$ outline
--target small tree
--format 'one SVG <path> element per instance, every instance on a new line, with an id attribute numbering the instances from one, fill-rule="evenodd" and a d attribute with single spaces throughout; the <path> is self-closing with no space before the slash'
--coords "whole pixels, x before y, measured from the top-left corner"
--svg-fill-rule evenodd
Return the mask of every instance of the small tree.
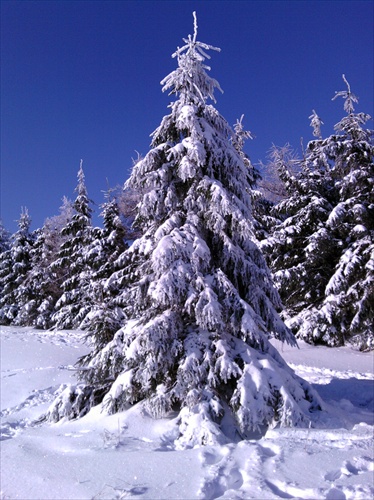
<path id="1" fill-rule="evenodd" d="M 30 231 L 31 219 L 28 213 L 27 209 L 22 209 L 20 218 L 18 222 L 18 231 L 12 236 L 10 249 L 5 251 L 2 255 L 0 269 L 0 288 L 1 292 L 0 301 L 0 320 L 2 324 L 24 324 L 22 310 L 25 303 L 32 299 L 32 291 L 25 280 L 28 272 L 31 268 L 31 254 L 34 241 L 34 236 Z"/>
<path id="2" fill-rule="evenodd" d="M 56 260 L 51 263 L 51 270 L 60 276 L 62 293 L 55 306 L 56 310 L 52 319 L 56 327 L 61 329 L 72 328 L 77 328 L 90 309 L 92 304 L 91 298 L 83 294 L 90 277 L 90 269 L 86 262 L 86 250 L 92 241 L 91 207 L 86 188 L 82 159 L 78 173 L 77 196 L 73 204 L 74 214 L 61 231 L 64 240 L 61 246 Z"/>
<path id="3" fill-rule="evenodd" d="M 59 267 L 52 271 L 50 264 L 56 259 L 60 247 L 66 239 L 61 233 L 62 228 L 67 224 L 73 213 L 72 203 L 64 197 L 59 215 L 46 219 L 42 228 L 36 230 L 33 234 L 34 242 L 30 254 L 30 267 L 25 276 L 24 285 L 29 291 L 28 296 L 25 296 L 20 312 L 18 313 L 20 324 L 34 326 L 45 329 L 52 327 L 51 317 L 54 312 L 54 307 L 62 292 L 60 285 L 61 281 L 60 276 L 61 270 Z"/>
<path id="4" fill-rule="evenodd" d="M 12 266 L 10 251 L 11 239 L 11 235 L 5 228 L 1 219 L 0 220 L 0 301 L 3 295 L 3 291 L 6 283 L 7 277 L 11 270 Z"/>
<path id="5" fill-rule="evenodd" d="M 112 339 L 115 333 L 121 326 L 124 317 L 122 312 L 115 303 L 113 298 L 116 294 L 112 286 L 110 291 L 105 284 L 116 268 L 116 260 L 128 247 L 127 240 L 130 231 L 125 226 L 121 217 L 118 199 L 110 189 L 106 194 L 106 201 L 102 206 L 103 229 L 96 228 L 95 237 L 86 252 L 86 259 L 91 271 L 91 278 L 84 293 L 94 299 L 92 308 L 82 322 L 81 326 L 87 330 L 92 346 L 92 352 L 85 358 L 85 362 Z"/>
<path id="6" fill-rule="evenodd" d="M 163 416 L 175 408 L 179 411 L 180 446 L 190 446 L 222 441 L 225 423 L 231 422 L 226 431 L 244 436 L 269 425 L 309 425 L 308 411 L 318 407 L 318 397 L 308 384 L 296 376 L 268 341 L 270 334 L 294 346 L 295 340 L 278 316 L 279 297 L 272 284 L 270 274 L 254 237 L 248 170 L 242 155 L 233 144 L 235 133 L 208 100 L 214 100 L 213 92 L 220 85 L 206 73 L 207 50 L 219 50 L 197 40 L 196 16 L 194 33 L 174 55 L 179 67 L 162 81 L 163 89 L 178 97 L 170 106 L 170 111 L 153 134 L 151 149 L 145 157 L 135 164 L 127 185 L 145 193 L 138 210 L 137 220 L 144 234 L 120 257 L 127 276 L 121 295 L 126 321 L 111 340 L 84 367 L 81 376 L 91 389 L 73 389 L 71 416 L 79 415 L 104 396 L 103 406 L 111 413 L 125 409 L 129 405 L 142 401 L 152 416 Z M 63 395 L 53 407 L 49 418 L 55 419 L 67 414 Z"/>
<path id="7" fill-rule="evenodd" d="M 0 254 L 1 254 L 10 248 L 10 240 L 11 236 L 10 232 L 6 230 L 1 219 L 0 220 Z"/>
<path id="8" fill-rule="evenodd" d="M 243 119 L 244 115 L 242 115 L 240 120 L 238 120 L 234 126 L 234 134 L 232 142 L 234 147 L 240 155 L 247 170 L 247 181 L 250 188 L 249 192 L 252 208 L 253 223 L 255 234 L 258 239 L 263 239 L 268 233 L 269 228 L 273 221 L 270 215 L 270 212 L 272 204 L 268 200 L 264 198 L 263 194 L 258 188 L 262 178 L 257 168 L 252 163 L 249 157 L 244 151 L 244 147 L 246 139 L 253 139 L 253 135 L 250 131 L 246 131 L 243 126 Z"/>

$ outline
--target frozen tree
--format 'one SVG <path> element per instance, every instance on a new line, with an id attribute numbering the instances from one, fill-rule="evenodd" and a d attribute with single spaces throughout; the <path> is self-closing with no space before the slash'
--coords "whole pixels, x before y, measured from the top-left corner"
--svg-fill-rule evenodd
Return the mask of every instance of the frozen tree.
<path id="1" fill-rule="evenodd" d="M 12 280 L 13 274 L 13 263 L 11 250 L 7 249 L 0 253 L 0 324 L 11 324 L 16 314 L 16 308 L 12 299 L 13 284 Z"/>
<path id="2" fill-rule="evenodd" d="M 102 348 L 114 335 L 121 325 L 120 321 L 123 319 L 123 313 L 112 300 L 114 295 L 104 284 L 116 268 L 115 264 L 118 258 L 128 247 L 127 241 L 130 232 L 125 226 L 121 217 L 120 206 L 115 191 L 109 190 L 105 195 L 106 200 L 102 206 L 101 216 L 103 220 L 103 229 L 95 228 L 93 241 L 86 250 L 86 261 L 91 271 L 91 278 L 86 284 L 84 294 L 90 296 L 93 300 L 93 306 L 82 322 L 81 327 L 86 329 L 93 345 Z"/>
<path id="3" fill-rule="evenodd" d="M 309 167 L 301 160 L 297 160 L 294 153 L 287 144 L 282 148 L 274 147 L 271 153 L 271 165 L 276 169 L 288 195 L 274 207 L 273 211 L 275 226 L 271 231 L 271 236 L 262 241 L 262 248 L 267 256 L 269 265 L 273 272 L 273 276 L 280 293 L 282 301 L 287 306 L 287 314 L 292 317 L 301 312 L 318 298 L 323 295 L 326 284 L 326 277 L 333 272 L 333 262 L 325 256 L 328 246 L 318 254 L 313 254 L 314 264 L 305 256 L 305 248 L 308 244 L 311 235 L 317 233 L 326 221 L 332 208 L 329 198 L 333 184 L 324 173 L 313 169 L 311 173 Z"/>
<path id="4" fill-rule="evenodd" d="M 292 186 L 293 180 L 300 169 L 300 161 L 290 145 L 288 144 L 282 147 L 272 146 L 268 154 L 268 160 L 266 164 L 260 164 L 262 174 L 258 184 L 260 190 L 265 198 L 272 205 L 276 205 L 289 197 Z M 283 157 L 285 161 L 278 161 Z"/>
<path id="5" fill-rule="evenodd" d="M 352 342 L 362 349 L 374 348 L 374 244 L 374 176 L 372 132 L 362 127 L 371 118 L 365 113 L 354 114 L 353 104 L 358 98 L 351 93 L 349 84 L 343 75 L 348 90 L 336 93 L 336 97 L 344 97 L 344 108 L 347 114 L 335 127 L 336 133 L 325 139 L 318 138 L 308 144 L 300 175 L 284 179 L 290 191 L 290 197 L 278 205 L 277 209 L 285 218 L 265 244 L 271 266 L 289 317 L 289 325 L 300 338 L 313 343 L 324 343 L 331 346 Z M 283 157 L 278 150 L 276 154 L 280 170 L 286 173 L 288 159 Z"/>
<path id="6" fill-rule="evenodd" d="M 142 401 L 147 411 L 156 418 L 177 409 L 180 434 L 177 443 L 181 446 L 221 442 L 226 431 L 243 437 L 270 425 L 309 425 L 309 412 L 319 407 L 319 398 L 308 383 L 296 376 L 269 342 L 269 335 L 295 346 L 295 339 L 279 318 L 280 301 L 254 234 L 248 168 L 241 153 L 235 146 L 235 133 L 208 100 L 214 100 L 214 90 L 220 87 L 207 73 L 208 50 L 219 50 L 197 40 L 196 16 L 194 34 L 183 41 L 185 45 L 174 53 L 179 66 L 162 81 L 163 89 L 177 98 L 152 136 L 151 150 L 133 168 L 128 186 L 145 193 L 139 207 L 136 221 L 143 229 L 143 233 L 119 259 L 125 271 L 120 299 L 126 319 L 114 337 L 82 366 L 81 377 L 87 385 L 73 388 L 58 399 L 50 409 L 50 420 L 81 415 L 101 399 L 103 407 L 110 413 L 126 409 L 129 405 Z"/>
<path id="7" fill-rule="evenodd" d="M 121 186 L 117 189 L 116 189 L 114 197 L 115 197 L 119 212 L 119 216 L 121 221 L 123 225 L 126 229 L 126 238 L 129 242 L 141 236 L 141 228 L 134 225 L 137 207 L 140 202 L 142 198 L 142 193 L 129 188 L 125 189 Z"/>
<path id="8" fill-rule="evenodd" d="M 249 194 L 251 201 L 254 232 L 258 239 L 262 239 L 267 235 L 274 223 L 273 217 L 270 215 L 272 204 L 264 195 L 262 191 L 259 187 L 262 180 L 260 172 L 252 163 L 249 157 L 244 151 L 244 144 L 247 139 L 253 139 L 252 132 L 244 130 L 243 123 L 242 124 L 244 115 L 242 115 L 240 120 L 238 120 L 234 126 L 234 134 L 232 142 L 234 147 L 240 155 L 247 170 L 247 178 L 249 189 Z"/>
<path id="9" fill-rule="evenodd" d="M 63 233 L 63 229 L 70 223 L 75 212 L 73 204 L 67 197 L 63 197 L 59 214 L 48 218 L 45 220 L 37 247 L 40 251 L 34 253 L 33 260 L 33 271 L 36 275 L 35 280 L 39 285 L 40 291 L 35 326 L 42 329 L 50 328 L 53 324 L 52 317 L 55 311 L 55 306 L 63 292 L 61 285 L 63 283 L 66 270 L 63 266 L 52 266 L 58 257 L 59 252 L 62 246 L 66 243 L 70 236 Z"/>
<path id="10" fill-rule="evenodd" d="M 0 322 L 3 324 L 22 324 L 22 306 L 31 299 L 32 292 L 25 280 L 28 272 L 31 268 L 31 253 L 34 241 L 34 237 L 30 231 L 31 219 L 28 213 L 27 209 L 22 209 L 18 225 L 18 231 L 12 236 L 10 249 L 5 251 L 2 255 L 0 267 L 0 288 L 1 292 L 0 301 Z"/>
<path id="11" fill-rule="evenodd" d="M 54 311 L 54 306 L 62 293 L 61 288 L 61 268 L 51 269 L 51 264 L 56 258 L 61 245 L 68 238 L 61 235 L 61 231 L 71 218 L 73 214 L 73 210 L 72 203 L 64 197 L 63 204 L 60 208 L 60 214 L 46 219 L 42 228 L 34 231 L 34 243 L 30 253 L 30 268 L 26 274 L 24 283 L 30 291 L 29 296 L 22 305 L 22 309 L 17 315 L 22 317 L 21 324 L 46 329 L 52 327 L 52 322 L 51 318 Z"/>
<path id="12" fill-rule="evenodd" d="M 11 242 L 11 235 L 5 228 L 1 219 L 0 220 L 0 297 L 2 297 L 3 291 L 5 284 L 6 276 L 9 274 L 12 267 L 11 256 L 9 251 Z"/>
<path id="13" fill-rule="evenodd" d="M 317 114 L 315 110 L 313 110 L 312 115 L 308 118 L 312 120 L 310 124 L 313 128 L 313 135 L 318 138 L 322 140 L 321 127 L 323 125 L 323 121 L 321 119 Z"/>
<path id="14" fill-rule="evenodd" d="M 46 219 L 43 226 L 43 231 L 45 235 L 46 244 L 48 245 L 48 252 L 50 261 L 54 260 L 52 256 L 57 254 L 59 252 L 61 245 L 69 238 L 63 234 L 63 230 L 71 221 L 75 211 L 73 202 L 65 196 L 62 199 L 62 203 L 59 214 Z"/>
<path id="15" fill-rule="evenodd" d="M 3 224 L 2 220 L 0 218 L 0 254 L 1 254 L 10 248 L 10 239 L 11 235 L 9 231 L 7 231 Z"/>
<path id="16" fill-rule="evenodd" d="M 7 233 L 1 222 L 1 241 L 0 264 L 0 324 L 9 324 L 13 318 L 14 314 L 9 315 L 11 306 L 5 298 L 11 291 L 13 271 L 13 262 L 11 249 L 11 235 Z"/>
<path id="17" fill-rule="evenodd" d="M 83 163 L 81 159 L 78 175 L 77 196 L 73 203 L 74 213 L 65 226 L 61 231 L 61 235 L 64 239 L 56 259 L 51 264 L 51 270 L 58 274 L 60 280 L 58 284 L 61 288 L 62 293 L 55 306 L 56 311 L 53 315 L 53 321 L 56 327 L 62 329 L 79 327 L 82 320 L 89 311 L 92 304 L 91 298 L 83 293 L 90 279 L 90 270 L 87 263 L 86 250 L 92 241 L 91 201 L 88 197 L 83 169 Z"/>

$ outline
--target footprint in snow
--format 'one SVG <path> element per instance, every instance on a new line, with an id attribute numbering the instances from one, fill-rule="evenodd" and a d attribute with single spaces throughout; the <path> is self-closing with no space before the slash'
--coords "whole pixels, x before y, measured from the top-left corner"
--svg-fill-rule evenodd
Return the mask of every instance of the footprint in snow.
<path id="1" fill-rule="evenodd" d="M 354 461 L 344 461 L 342 467 L 339 469 L 328 472 L 324 477 L 327 480 L 332 482 L 338 480 L 342 475 L 347 476 L 358 475 L 364 473 L 368 471 L 374 471 L 374 462 L 371 458 L 367 457 L 359 457 L 352 460 Z"/>
<path id="2" fill-rule="evenodd" d="M 52 387 L 52 386 L 45 389 L 38 390 L 34 390 L 24 401 L 17 405 L 13 407 L 4 409 L 0 413 L 0 417 L 3 418 L 18 412 L 25 408 L 32 407 L 46 403 L 52 401 L 56 395 L 56 391 L 59 386 Z"/>
<path id="3" fill-rule="evenodd" d="M 27 426 L 27 420 L 19 420 L 21 421 L 11 423 L 7 422 L 3 424 L 1 424 L 0 431 L 0 441 L 4 441 L 10 439 L 11 439 Z"/>
<path id="4" fill-rule="evenodd" d="M 200 454 L 200 459 L 203 464 L 210 465 L 214 465 L 219 463 L 228 455 L 229 451 L 228 447 L 223 447 L 219 449 L 211 449 L 203 450 Z"/>
<path id="5" fill-rule="evenodd" d="M 230 452 L 230 448 L 226 446 L 219 448 L 214 448 L 206 449 L 200 453 L 200 458 L 208 473 L 202 481 L 198 494 L 198 498 L 204 498 L 204 500 L 212 500 L 230 492 L 230 498 L 235 498 L 235 490 L 239 490 L 244 482 L 242 474 L 235 460 Z"/>

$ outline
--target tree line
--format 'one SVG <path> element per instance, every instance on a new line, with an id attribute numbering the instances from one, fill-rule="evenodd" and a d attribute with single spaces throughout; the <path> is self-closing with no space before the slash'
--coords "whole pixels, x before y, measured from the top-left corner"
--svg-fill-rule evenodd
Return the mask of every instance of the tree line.
<path id="1" fill-rule="evenodd" d="M 374 186 L 372 131 L 362 126 L 372 117 L 364 113 L 354 113 L 354 103 L 358 102 L 343 74 L 347 89 L 334 95 L 343 97 L 346 115 L 335 127 L 335 133 L 326 138 L 322 138 L 321 127 L 323 123 L 314 110 L 310 117 L 315 139 L 309 142 L 302 158 L 297 158 L 289 145 L 272 148 L 263 179 L 244 151 L 244 141 L 252 135 L 243 129 L 242 118 L 235 126 L 233 143 L 246 163 L 246 175 L 250 181 L 253 210 L 252 217 L 260 247 L 267 261 L 284 306 L 283 317 L 296 336 L 310 343 L 337 346 L 352 342 L 362 349 L 373 349 L 374 312 L 373 272 Z M 65 329 L 88 328 L 94 310 L 101 303 L 110 303 L 115 287 L 121 287 L 121 280 L 110 285 L 111 293 L 106 292 L 106 281 L 121 270 L 120 255 L 141 232 L 141 220 L 133 227 L 134 215 L 142 195 L 142 190 L 116 188 L 108 190 L 101 208 L 103 227 L 92 227 L 92 203 L 88 196 L 81 162 L 78 174 L 77 197 L 73 203 L 65 197 L 58 216 L 47 218 L 42 228 L 30 232 L 31 219 L 26 208 L 22 209 L 16 233 L 12 235 L 0 224 L 0 324 Z"/>
<path id="2" fill-rule="evenodd" d="M 109 190 L 102 208 L 103 228 L 92 227 L 90 204 L 81 161 L 74 203 L 65 199 L 59 215 L 46 220 L 44 227 L 30 233 L 30 217 L 26 210 L 22 211 L 17 232 L 9 239 L 2 228 L 0 266 L 0 323 L 10 325 L 31 325 L 38 328 L 85 329 L 91 351 L 77 362 L 82 383 L 70 388 L 56 400 L 48 415 L 51 420 L 82 415 L 100 401 L 111 414 L 141 400 L 152 415 L 161 416 L 178 407 L 181 443 L 213 443 L 224 415 L 232 415 L 235 431 L 244 437 L 248 431 L 279 422 L 283 425 L 309 425 L 308 413 L 322 407 L 317 393 L 288 367 L 268 339 L 272 337 L 295 346 L 295 338 L 337 347 L 351 342 L 363 351 L 374 348 L 374 174 L 372 132 L 364 127 L 371 116 L 353 109 L 358 100 L 343 75 L 346 88 L 334 96 L 343 98 L 345 115 L 328 138 L 321 135 L 322 121 L 314 110 L 310 118 L 315 139 L 310 141 L 299 159 L 288 146 L 273 149 L 268 167 L 270 174 L 264 182 L 243 148 L 250 135 L 240 119 L 232 128 L 209 101 L 215 103 L 214 91 L 221 87 L 207 72 L 207 51 L 219 49 L 197 41 L 197 24 L 195 16 L 194 35 L 184 39 L 185 45 L 173 54 L 179 66 L 162 81 L 163 89 L 177 98 L 153 135 L 150 151 L 136 161 L 124 190 Z M 278 200 L 268 196 L 276 183 Z"/>

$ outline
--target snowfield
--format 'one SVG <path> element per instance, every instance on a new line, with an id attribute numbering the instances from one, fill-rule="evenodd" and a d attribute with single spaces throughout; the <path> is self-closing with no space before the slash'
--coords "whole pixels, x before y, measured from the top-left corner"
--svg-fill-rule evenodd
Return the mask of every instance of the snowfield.
<path id="1" fill-rule="evenodd" d="M 264 437 L 218 446 L 211 446 L 182 450 L 175 450 L 176 426 L 173 418 L 153 420 L 147 416 L 139 404 L 127 412 L 109 416 L 102 414 L 98 406 L 82 419 L 51 424 L 36 422 L 67 384 L 75 382 L 74 362 L 89 349 L 82 341 L 83 335 L 81 331 L 37 331 L 32 328 L 1 327 L 1 499 L 58 499 L 122 499 L 127 498 L 148 499 L 265 499 L 278 498 L 356 500 L 374 498 L 374 456 L 374 360 L 373 353 L 360 353 L 347 347 L 341 348 L 312 347 L 300 341 L 300 349 L 290 348 L 278 342 L 273 342 L 285 359 L 298 374 L 313 384 L 325 403 L 324 411 L 314 414 L 312 427 L 308 429 L 269 429 Z"/>

